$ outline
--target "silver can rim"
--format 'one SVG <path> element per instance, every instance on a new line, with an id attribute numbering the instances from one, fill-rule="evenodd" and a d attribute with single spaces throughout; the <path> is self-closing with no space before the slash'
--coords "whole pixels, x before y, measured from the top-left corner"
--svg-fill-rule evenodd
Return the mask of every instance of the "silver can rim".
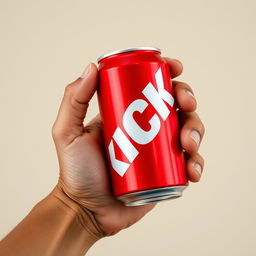
<path id="1" fill-rule="evenodd" d="M 179 185 L 177 186 L 170 186 L 150 189 L 138 191 L 122 195 L 117 197 L 117 199 L 121 201 L 127 206 L 135 206 L 147 204 L 154 202 L 157 202 L 165 200 L 177 198 L 182 196 L 183 191 L 187 188 L 187 185 Z"/>
<path id="2" fill-rule="evenodd" d="M 106 54 L 102 55 L 98 58 L 97 57 L 97 61 L 98 63 L 105 58 L 106 58 L 113 55 L 122 53 L 135 51 L 146 50 L 151 50 L 156 51 L 160 53 L 161 53 L 161 50 L 159 48 L 155 47 L 132 47 L 134 48 L 130 48 L 119 50 L 113 51 Z"/>

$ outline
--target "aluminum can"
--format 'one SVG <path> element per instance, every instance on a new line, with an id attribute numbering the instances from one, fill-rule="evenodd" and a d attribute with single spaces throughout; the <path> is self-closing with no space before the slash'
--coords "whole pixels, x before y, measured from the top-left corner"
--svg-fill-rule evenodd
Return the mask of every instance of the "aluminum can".
<path id="1" fill-rule="evenodd" d="M 127 206 L 135 206 L 180 197 L 188 184 L 185 168 L 184 154 L 179 141 L 179 125 L 175 100 L 170 75 L 169 66 L 161 55 L 160 49 L 152 47 L 137 47 L 108 53 L 98 58 L 99 72 L 98 102 L 103 125 L 103 133 L 113 191 L 113 195 Z"/>

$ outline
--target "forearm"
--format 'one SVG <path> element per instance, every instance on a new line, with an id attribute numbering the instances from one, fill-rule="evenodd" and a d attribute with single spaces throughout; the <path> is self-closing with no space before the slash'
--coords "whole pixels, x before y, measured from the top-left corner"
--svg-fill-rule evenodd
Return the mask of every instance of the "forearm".
<path id="1" fill-rule="evenodd" d="M 27 217 L 9 234 L 0 242 L 0 255 L 31 256 L 39 255 L 50 256 L 55 256 L 59 255 L 64 256 L 72 255 L 73 256 L 84 255 L 88 250 L 99 238 L 98 231 L 93 224 L 90 214 L 85 212 L 70 199 L 66 197 L 59 191 L 56 188 L 52 193 L 34 207 Z"/>

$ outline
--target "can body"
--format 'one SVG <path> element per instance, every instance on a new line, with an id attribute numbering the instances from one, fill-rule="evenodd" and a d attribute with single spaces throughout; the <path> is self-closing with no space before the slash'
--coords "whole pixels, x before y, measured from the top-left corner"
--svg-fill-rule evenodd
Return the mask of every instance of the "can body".
<path id="1" fill-rule="evenodd" d="M 139 205 L 181 196 L 184 189 L 189 183 L 186 177 L 184 156 L 179 141 L 179 125 L 170 77 L 169 66 L 161 56 L 159 49 L 146 47 L 126 50 L 107 55 L 99 60 L 99 85 L 98 94 L 99 106 L 103 124 L 103 132 L 114 196 L 129 206 Z"/>

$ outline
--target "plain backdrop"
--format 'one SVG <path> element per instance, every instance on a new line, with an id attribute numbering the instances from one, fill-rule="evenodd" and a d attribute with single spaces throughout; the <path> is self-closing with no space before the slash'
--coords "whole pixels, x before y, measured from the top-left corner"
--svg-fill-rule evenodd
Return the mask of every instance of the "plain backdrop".
<path id="1" fill-rule="evenodd" d="M 87 255 L 138 256 L 172 255 L 187 256 L 214 256 L 218 255 L 247 256 L 256 255 L 256 219 L 255 185 L 256 173 L 255 163 L 256 151 L 255 90 L 256 26 L 256 2 L 244 0 L 187 1 L 157 0 L 128 0 L 89 1 L 45 0 L 40 1 L 24 0 L 0 0 L 0 7 L 0 201 L 0 238 L 4 237 L 30 210 L 35 204 L 49 193 L 56 183 L 58 175 L 58 164 L 51 136 L 51 128 L 55 118 L 65 86 L 79 76 L 88 62 L 95 62 L 98 56 L 110 51 L 137 46 L 153 46 L 161 48 L 162 55 L 180 59 L 184 65 L 184 73 L 178 79 L 191 85 L 198 101 L 198 112 L 206 127 L 206 135 L 199 151 L 205 157 L 205 167 L 201 183 L 191 184 L 182 198 L 161 203 L 141 221 L 130 228 L 122 231 L 115 236 L 102 239 L 91 248 Z M 97 101 L 94 97 L 90 106 L 88 120 L 98 112 Z"/>

